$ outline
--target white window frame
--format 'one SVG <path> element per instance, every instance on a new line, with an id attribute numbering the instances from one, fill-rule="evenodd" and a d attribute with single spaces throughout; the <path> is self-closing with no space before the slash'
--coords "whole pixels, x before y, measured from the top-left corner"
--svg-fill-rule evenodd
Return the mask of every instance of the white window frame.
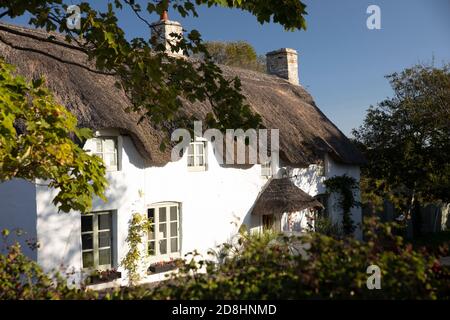
<path id="1" fill-rule="evenodd" d="M 106 270 L 111 269 L 113 265 L 114 253 L 113 230 L 113 211 L 100 211 L 86 214 L 82 214 L 80 220 L 81 242 L 81 262 L 83 270 Z M 110 249 L 110 263 L 102 265 L 99 264 L 99 250 Z M 99 247 L 99 232 L 110 232 L 110 245 L 103 247 Z M 98 217 L 101 215 L 110 215 L 110 225 L 109 229 L 99 229 Z M 81 219 L 87 216 L 92 217 L 92 231 L 81 231 Z M 83 252 L 93 252 L 93 265 L 85 268 L 83 261 Z M 83 249 L 83 235 L 87 234 L 92 234 L 92 243 L 93 241 L 92 249 Z"/>
<path id="2" fill-rule="evenodd" d="M 188 148 L 187 149 L 187 164 L 189 171 L 206 171 L 207 165 L 207 156 L 206 152 L 207 150 L 206 146 L 206 142 L 202 141 L 195 141 L 190 143 Z M 198 145 L 202 146 L 203 153 L 199 154 L 197 147 Z M 203 158 L 203 164 L 200 164 L 199 158 Z M 190 164 L 190 159 L 192 158 L 193 160 L 193 165 Z M 193 152 L 190 152 L 191 146 Z"/>
<path id="3" fill-rule="evenodd" d="M 153 210 L 153 218 L 151 222 L 153 235 L 153 238 L 150 238 L 151 232 L 147 235 L 147 248 L 149 255 L 148 255 L 150 262 L 165 260 L 172 258 L 177 258 L 181 257 L 181 205 L 177 202 L 161 202 L 163 203 L 158 203 L 148 206 L 147 211 L 147 217 L 150 218 L 150 211 Z M 166 217 L 165 221 L 160 221 L 160 209 L 162 209 L 165 208 Z M 171 214 L 171 208 L 176 206 L 176 220 L 172 219 Z M 166 249 L 165 253 L 161 253 L 161 242 L 166 240 Z M 162 237 L 164 232 L 160 232 L 160 225 L 165 224 L 166 232 L 166 237 Z M 172 240 L 176 239 L 177 250 L 172 253 Z M 176 235 L 174 236 L 171 229 L 173 223 L 176 223 Z M 150 253 L 150 243 L 154 241 L 154 253 Z"/>
<path id="4" fill-rule="evenodd" d="M 270 160 L 269 162 L 261 163 L 261 175 L 262 177 L 266 177 L 268 178 L 272 177 L 272 168 Z"/>
<path id="5" fill-rule="evenodd" d="M 120 171 L 119 160 L 119 144 L 118 137 L 114 136 L 97 136 L 93 138 L 92 139 L 92 143 L 94 150 L 90 150 L 91 154 L 99 156 L 103 161 L 107 172 L 111 172 Z M 114 151 L 113 153 L 109 153 L 104 151 L 104 145 L 106 140 L 112 140 L 114 143 Z M 106 159 L 105 155 L 108 154 L 113 154 L 115 159 L 115 166 L 110 166 L 110 165 L 106 163 Z M 97 142 L 101 142 L 102 151 L 97 151 Z"/>

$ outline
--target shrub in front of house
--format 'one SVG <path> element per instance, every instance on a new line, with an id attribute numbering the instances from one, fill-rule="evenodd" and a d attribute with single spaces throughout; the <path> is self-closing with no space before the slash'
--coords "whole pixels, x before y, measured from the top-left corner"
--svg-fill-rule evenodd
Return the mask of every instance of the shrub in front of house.
<path id="1" fill-rule="evenodd" d="M 450 299 L 450 270 L 439 263 L 439 257 L 424 250 L 414 250 L 412 246 L 404 243 L 401 237 L 394 235 L 396 226 L 373 220 L 365 224 L 365 241 L 361 242 L 351 238 L 335 238 L 315 232 L 298 238 L 272 234 L 250 235 L 244 232 L 235 242 L 221 246 L 212 260 L 203 260 L 194 252 L 186 261 L 176 261 L 179 267 L 179 272 L 166 281 L 152 287 L 144 286 L 117 289 L 113 292 L 105 292 L 100 295 L 103 299 L 279 299 Z M 94 299 L 100 297 L 94 292 L 71 288 L 60 278 L 52 279 L 42 271 L 38 265 L 23 255 L 18 244 L 7 246 L 0 256 L 0 299 Z M 373 275 L 367 272 L 368 266 L 376 265 L 381 272 L 380 289 L 369 289 L 367 285 Z"/>
<path id="2" fill-rule="evenodd" d="M 440 265 L 437 257 L 424 251 L 416 251 L 409 245 L 403 243 L 403 239 L 393 233 L 396 226 L 372 220 L 366 223 L 365 243 L 348 237 L 339 239 L 316 233 L 300 237 L 272 237 L 253 235 L 242 235 L 237 244 L 222 246 L 220 252 L 222 258 L 220 264 L 193 257 L 182 266 L 178 275 L 151 290 L 130 290 L 121 298 L 177 299 L 370 299 L 448 299 L 450 295 L 450 270 Z M 376 265 L 381 272 L 380 289 L 369 289 L 367 283 L 372 281 L 372 274 L 367 272 L 368 266 Z M 199 271 L 206 269 L 207 273 Z"/>
<path id="3" fill-rule="evenodd" d="M 37 263 L 31 260 L 23 254 L 20 244 L 16 242 L 12 244 L 8 244 L 7 239 L 9 232 L 8 230 L 2 230 L 3 243 L 0 255 L 0 300 L 10 299 L 11 300 L 21 300 L 30 299 L 34 300 L 47 299 L 57 300 L 64 299 L 95 299 L 98 295 L 94 292 L 68 287 L 66 280 L 56 274 L 53 279 L 43 271 Z"/>

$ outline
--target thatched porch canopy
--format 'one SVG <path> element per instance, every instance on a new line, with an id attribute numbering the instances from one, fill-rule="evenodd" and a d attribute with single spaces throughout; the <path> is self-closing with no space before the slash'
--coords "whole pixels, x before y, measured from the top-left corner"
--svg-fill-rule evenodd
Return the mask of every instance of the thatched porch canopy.
<path id="1" fill-rule="evenodd" d="M 286 212 L 288 213 L 300 211 L 309 208 L 323 208 L 322 204 L 317 200 L 312 197 L 296 186 L 294 184 L 289 178 L 283 178 L 279 179 L 272 179 L 257 199 L 251 214 L 259 215 L 268 214 L 281 214 Z"/>

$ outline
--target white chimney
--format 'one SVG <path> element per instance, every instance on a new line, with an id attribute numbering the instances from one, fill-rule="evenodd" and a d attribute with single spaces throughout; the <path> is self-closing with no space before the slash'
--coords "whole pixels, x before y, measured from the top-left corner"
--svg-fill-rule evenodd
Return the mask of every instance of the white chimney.
<path id="1" fill-rule="evenodd" d="M 152 39 L 155 39 L 157 44 L 162 44 L 165 46 L 167 53 L 177 56 L 182 56 L 183 54 L 181 51 L 177 52 L 172 52 L 171 47 L 169 43 L 175 46 L 180 39 L 176 36 L 170 34 L 174 34 L 178 35 L 182 37 L 183 35 L 183 30 L 182 26 L 179 22 L 175 21 L 169 21 L 167 11 L 164 11 L 159 21 L 152 24 L 151 35 Z"/>
<path id="2" fill-rule="evenodd" d="M 278 76 L 282 78 L 286 79 L 293 84 L 299 85 L 298 68 L 298 61 L 297 57 L 298 55 L 296 50 L 288 48 L 283 48 L 278 50 L 270 52 L 266 54 L 267 66 L 267 73 Z"/>

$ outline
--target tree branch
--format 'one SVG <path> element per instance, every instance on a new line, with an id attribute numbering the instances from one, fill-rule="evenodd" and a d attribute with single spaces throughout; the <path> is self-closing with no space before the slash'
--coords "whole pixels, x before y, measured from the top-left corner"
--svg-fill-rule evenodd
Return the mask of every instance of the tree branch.
<path id="1" fill-rule="evenodd" d="M 115 75 L 115 73 L 110 73 L 97 70 L 89 67 L 80 63 L 79 63 L 72 61 L 65 60 L 56 56 L 53 55 L 48 52 L 33 48 L 28 48 L 17 46 L 9 42 L 2 37 L 0 35 L 0 41 L 16 50 L 27 51 L 41 54 L 48 57 L 56 60 L 62 63 L 63 63 L 76 66 L 84 69 L 91 72 L 103 75 Z"/>
<path id="2" fill-rule="evenodd" d="M 13 34 L 29 38 L 43 42 L 46 42 L 54 44 L 75 50 L 80 51 L 87 54 L 87 50 L 81 47 L 67 43 L 62 41 L 55 40 L 50 38 L 44 38 L 30 33 L 22 32 L 18 30 L 13 29 L 1 24 L 0 25 L 0 30 Z"/>
<path id="3" fill-rule="evenodd" d="M 3 18 L 4 16 L 9 14 L 10 12 L 10 10 L 8 10 L 4 11 L 4 12 L 0 14 L 0 18 Z"/>

